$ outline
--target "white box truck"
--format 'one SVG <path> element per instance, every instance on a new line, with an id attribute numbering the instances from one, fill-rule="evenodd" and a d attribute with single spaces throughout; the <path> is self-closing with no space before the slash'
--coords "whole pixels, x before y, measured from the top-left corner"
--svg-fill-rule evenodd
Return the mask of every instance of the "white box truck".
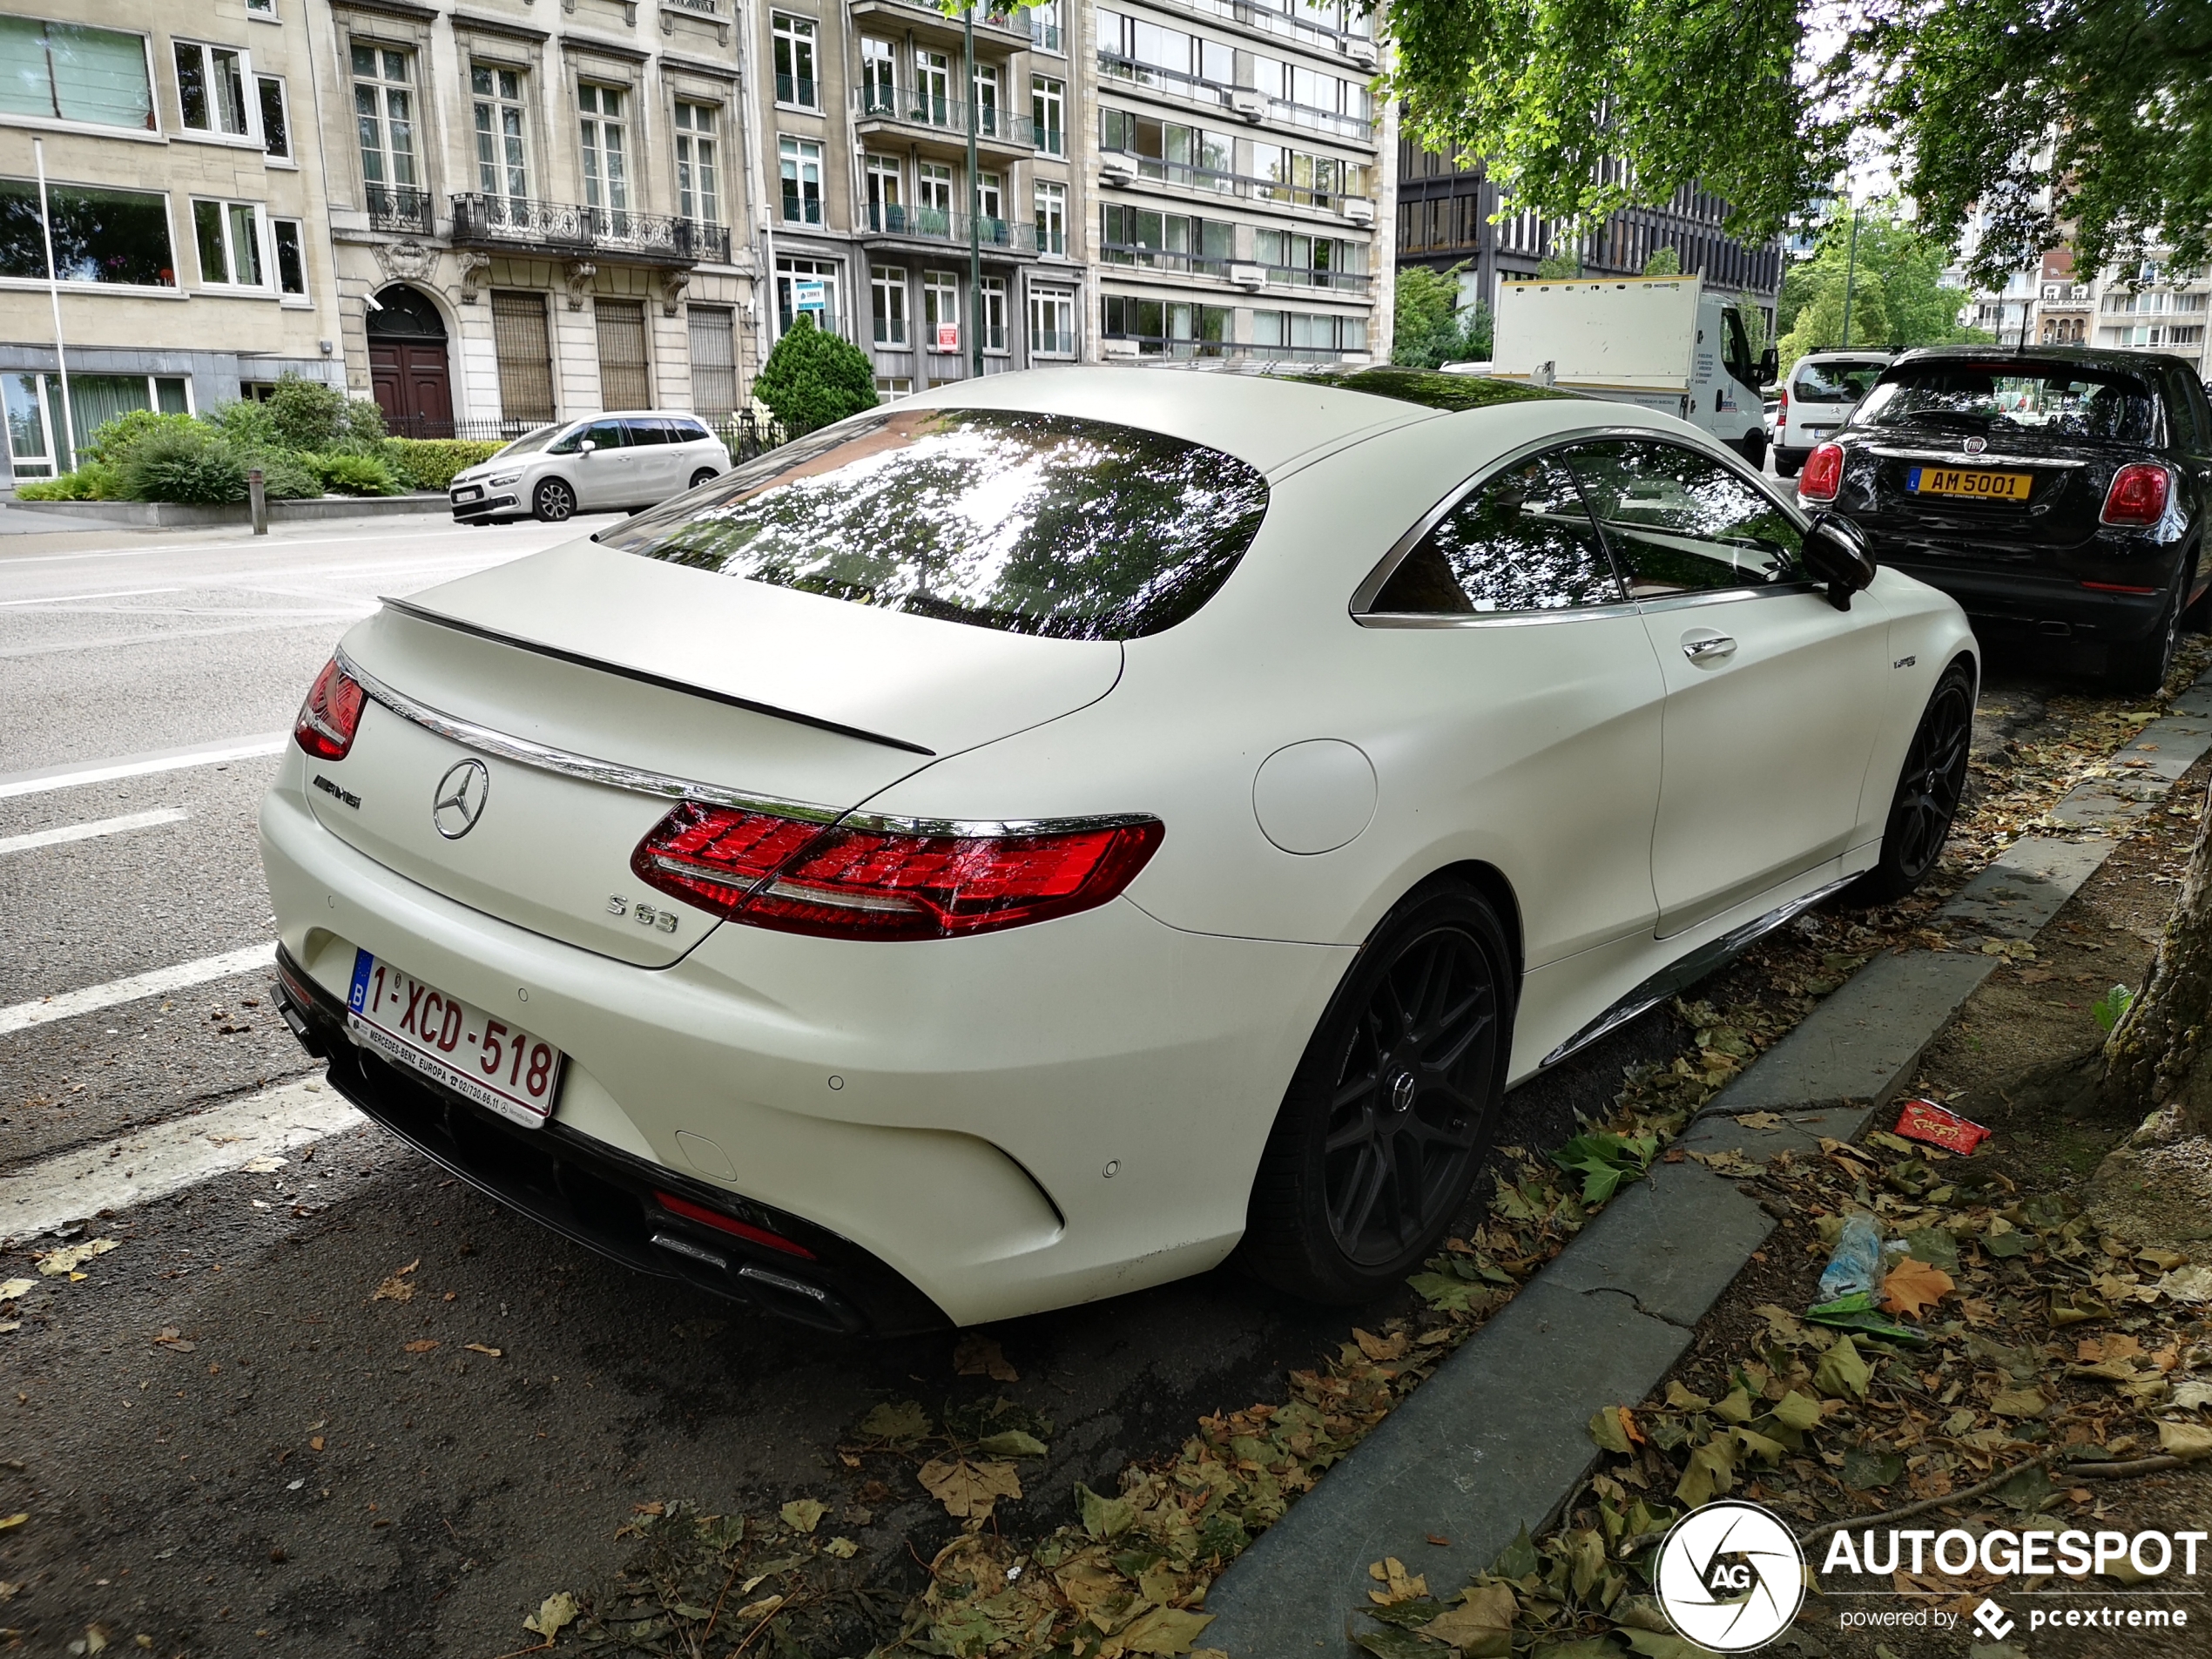
<path id="1" fill-rule="evenodd" d="M 1753 361 L 1737 305 L 1721 294 L 1706 293 L 1700 277 L 1690 276 L 1535 280 L 1501 284 L 1494 315 L 1494 357 L 1490 364 L 1450 364 L 1449 370 L 1549 384 L 1600 398 L 1662 410 L 1689 421 L 1738 450 L 1755 466 L 1763 465 L 1766 447 L 1760 386 L 1776 372 L 1771 348 L 1763 361 Z"/>

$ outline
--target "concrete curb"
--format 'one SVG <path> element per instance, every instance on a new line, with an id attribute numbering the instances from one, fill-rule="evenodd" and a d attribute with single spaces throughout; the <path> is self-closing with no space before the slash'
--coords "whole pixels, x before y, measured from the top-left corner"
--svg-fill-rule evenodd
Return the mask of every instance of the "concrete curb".
<path id="1" fill-rule="evenodd" d="M 1602 1214 L 1224 1574 L 1204 1604 L 1217 1618 L 1202 1640 L 1238 1659 L 1358 1653 L 1349 1636 L 1369 1587 L 1368 1563 L 1395 1554 L 1447 1597 L 1495 1558 L 1523 1527 L 1538 1533 L 1557 1515 L 1597 1460 L 1586 1423 L 1598 1408 L 1643 1399 L 1678 1361 L 1701 1321 L 1773 1229 L 1772 1218 L 1729 1180 L 1688 1163 L 1662 1165 L 1615 1197 Z M 1920 1055 L 2003 959 L 1996 954 L 1919 951 L 1876 958 L 1711 1101 L 1677 1144 L 1706 1154 L 1737 1149 L 1756 1158 L 1857 1136 L 1910 1079 Z M 2055 822 L 2101 827 L 2147 815 L 2212 743 L 2212 673 L 2206 674 L 2094 778 L 2072 790 L 2051 815 Z M 2079 841 L 2024 837 L 1984 869 L 1943 911 L 1999 940 L 2028 938 L 2048 922 L 2119 844 L 2101 833 Z M 1737 1115 L 1772 1113 L 1778 1123 L 1747 1126 Z"/>
<path id="2" fill-rule="evenodd" d="M 89 521 L 85 528 L 102 529 L 123 525 L 137 528 L 190 528 L 241 525 L 250 523 L 250 511 L 245 504 L 205 506 L 171 502 L 56 502 L 10 499 L 9 506 L 63 518 Z M 448 496 L 441 493 L 382 497 L 327 496 L 310 499 L 273 501 L 266 504 L 271 523 L 421 515 L 449 515 L 452 507 Z"/>

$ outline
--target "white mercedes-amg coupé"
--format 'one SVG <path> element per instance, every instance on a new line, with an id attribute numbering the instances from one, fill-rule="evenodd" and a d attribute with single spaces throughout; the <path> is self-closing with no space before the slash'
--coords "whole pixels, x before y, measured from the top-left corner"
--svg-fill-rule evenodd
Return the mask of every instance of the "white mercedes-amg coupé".
<path id="1" fill-rule="evenodd" d="M 1134 1290 L 1244 1257 L 1261 1277 L 1312 1297 L 1352 1302 L 1385 1291 L 1433 1249 L 1478 1171 L 1508 1088 L 1713 968 L 1757 934 L 1839 888 L 1898 896 L 1932 867 L 1965 780 L 1979 648 L 1952 600 L 1871 560 L 1849 522 L 1805 513 L 1689 424 L 1631 407 L 1398 369 L 1290 376 L 1075 368 L 987 378 L 871 411 L 788 444 L 600 535 L 386 604 L 349 632 L 309 693 L 260 821 L 287 1017 L 361 1110 L 481 1189 L 613 1258 L 837 1331 L 891 1332 L 993 1320 Z"/>

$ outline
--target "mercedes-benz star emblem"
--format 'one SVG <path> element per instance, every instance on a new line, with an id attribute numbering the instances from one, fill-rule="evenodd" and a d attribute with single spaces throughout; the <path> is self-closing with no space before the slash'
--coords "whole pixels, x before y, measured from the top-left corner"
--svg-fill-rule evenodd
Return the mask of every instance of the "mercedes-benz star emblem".
<path id="1" fill-rule="evenodd" d="M 481 760 L 471 759 L 455 765 L 442 778 L 434 796 L 433 823 L 441 836 L 450 840 L 466 836 L 481 819 L 488 801 L 489 786 L 489 771 Z"/>
<path id="2" fill-rule="evenodd" d="M 1966 454 L 1979 455 L 1982 453 L 1987 448 L 1987 439 L 1979 436 L 1971 436 L 1965 440 L 1963 447 Z"/>

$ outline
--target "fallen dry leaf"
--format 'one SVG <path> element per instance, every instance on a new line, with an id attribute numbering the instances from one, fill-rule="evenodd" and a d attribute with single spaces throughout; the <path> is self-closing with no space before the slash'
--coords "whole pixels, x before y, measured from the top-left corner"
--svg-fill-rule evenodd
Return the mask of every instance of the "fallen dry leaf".
<path id="1" fill-rule="evenodd" d="M 472 1342 L 462 1345 L 466 1350 L 489 1357 L 497 1358 L 502 1356 L 502 1349 Z"/>
<path id="2" fill-rule="evenodd" d="M 972 1332 L 963 1335 L 955 1347 L 954 1360 L 956 1374 L 987 1377 L 994 1380 L 1009 1382 L 1019 1380 L 1019 1373 L 1005 1358 L 998 1340 L 987 1336 Z"/>
<path id="3" fill-rule="evenodd" d="M 1883 1310 L 1919 1318 L 1925 1308 L 1934 1305 L 1956 1287 L 1953 1280 L 1940 1269 L 1907 1256 L 1884 1279 Z"/>
<path id="4" fill-rule="evenodd" d="M 1371 1602 L 1385 1607 L 1428 1595 L 1425 1575 L 1408 1574 L 1401 1561 L 1393 1556 L 1370 1565 L 1369 1576 L 1384 1583 L 1384 1589 L 1368 1591 Z"/>
<path id="5" fill-rule="evenodd" d="M 1011 1462 L 990 1461 L 973 1464 L 963 1459 L 936 1459 L 924 1464 L 917 1474 L 921 1484 L 955 1519 L 989 1515 L 998 1498 L 1018 1499 L 1023 1495 L 1015 1467 Z"/>
<path id="6" fill-rule="evenodd" d="M 24 1278 L 17 1278 L 0 1282 L 0 1301 L 18 1299 L 34 1287 L 34 1280 Z"/>
<path id="7" fill-rule="evenodd" d="M 771 1615 L 782 1607 L 786 1598 L 779 1593 L 748 1604 L 738 1609 L 734 1616 L 738 1621 L 750 1621 L 758 1623 Z"/>
<path id="8" fill-rule="evenodd" d="M 325 1448 L 325 1438 L 319 1435 L 311 1438 L 309 1443 L 311 1450 L 320 1453 Z"/>
<path id="9" fill-rule="evenodd" d="M 118 1248 L 118 1241 L 111 1238 L 96 1238 L 72 1245 L 57 1248 L 37 1256 L 36 1259 L 40 1274 L 51 1277 L 73 1272 L 88 1261 Z"/>
<path id="10" fill-rule="evenodd" d="M 579 1605 L 572 1594 L 564 1591 L 545 1597 L 536 1613 L 523 1621 L 523 1628 L 545 1637 L 549 1645 L 559 1631 L 577 1619 Z"/>
<path id="11" fill-rule="evenodd" d="M 1368 1359 L 1379 1363 L 1392 1361 L 1402 1357 L 1410 1346 L 1410 1337 L 1402 1331 L 1387 1339 L 1380 1338 L 1356 1326 L 1352 1333 L 1357 1345 Z"/>
<path id="12" fill-rule="evenodd" d="M 441 1345 L 438 1339 L 424 1339 L 403 1344 L 404 1351 L 409 1353 L 421 1353 L 430 1352 Z"/>
<path id="13" fill-rule="evenodd" d="M 811 1534 L 828 1510 L 826 1506 L 810 1497 L 785 1503 L 779 1511 L 785 1523 L 801 1534 Z"/>

